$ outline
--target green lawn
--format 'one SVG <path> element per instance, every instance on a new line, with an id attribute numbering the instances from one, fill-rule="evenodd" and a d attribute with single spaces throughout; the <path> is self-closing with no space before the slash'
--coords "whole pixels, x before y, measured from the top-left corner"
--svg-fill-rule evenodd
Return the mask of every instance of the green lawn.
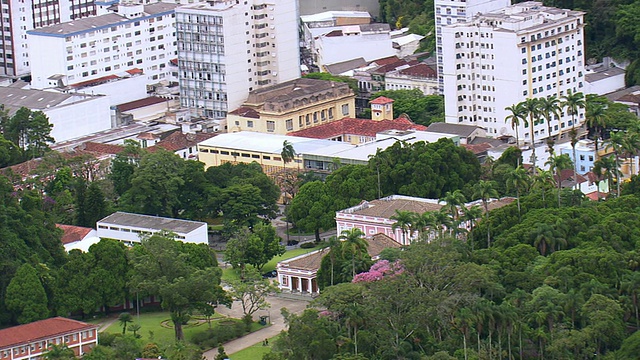
<path id="1" fill-rule="evenodd" d="M 291 258 L 314 251 L 323 247 L 325 245 L 321 245 L 313 248 L 307 249 L 298 248 L 287 251 L 283 255 L 275 257 L 264 266 L 261 272 L 264 273 L 275 270 L 277 263 L 283 260 L 291 259 Z M 224 281 L 231 280 L 235 280 L 239 279 L 239 272 L 231 267 L 223 269 L 222 280 Z"/>
<path id="2" fill-rule="evenodd" d="M 260 360 L 264 354 L 269 353 L 271 349 L 271 346 L 275 340 L 279 337 L 279 335 L 269 339 L 269 346 L 263 346 L 261 342 L 250 347 L 235 353 L 229 355 L 231 360 Z"/>
<path id="3" fill-rule="evenodd" d="M 174 343 L 175 335 L 172 322 L 170 320 L 170 316 L 168 312 L 156 312 L 152 313 L 141 313 L 139 320 L 135 314 L 133 315 L 134 323 L 140 324 L 141 328 L 138 332 L 145 343 L 152 341 L 161 344 Z M 195 333 L 207 329 L 209 325 L 206 321 L 199 321 L 192 319 L 188 325 L 183 326 L 184 335 L 187 340 Z M 122 327 L 117 320 L 104 331 L 108 333 L 122 333 Z M 211 322 L 214 327 L 216 319 L 224 318 L 220 315 L 216 314 Z"/>

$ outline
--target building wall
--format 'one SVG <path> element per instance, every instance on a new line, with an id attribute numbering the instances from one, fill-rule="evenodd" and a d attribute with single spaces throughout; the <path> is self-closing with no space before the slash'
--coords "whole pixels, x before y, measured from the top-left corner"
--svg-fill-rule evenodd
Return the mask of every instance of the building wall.
<path id="1" fill-rule="evenodd" d="M 389 32 L 384 33 L 350 35 L 330 37 L 324 36 L 320 37 L 314 42 L 315 46 L 313 50 L 317 56 L 317 65 L 322 69 L 324 65 L 333 64 L 342 62 L 362 57 L 367 61 L 370 61 L 396 55 L 397 51 L 392 46 L 392 42 Z"/>
<path id="2" fill-rule="evenodd" d="M 265 174 L 273 176 L 284 169 L 285 164 L 283 163 L 280 152 L 271 153 L 267 153 L 251 151 L 241 151 L 233 149 L 210 146 L 198 144 L 198 161 L 205 163 L 205 169 L 212 166 L 219 166 L 225 163 L 250 163 L 255 162 L 260 164 Z M 302 156 L 297 155 L 294 160 L 286 164 L 287 169 L 302 169 Z"/>
<path id="3" fill-rule="evenodd" d="M 123 78 L 110 82 L 77 90 L 74 92 L 90 95 L 106 95 L 109 101 L 109 105 L 112 106 L 121 104 L 141 99 L 148 97 L 147 90 L 148 79 L 144 76 L 133 76 L 128 78 Z"/>
<path id="4" fill-rule="evenodd" d="M 271 113 L 262 111 L 260 119 L 248 118 L 243 117 L 233 114 L 229 114 L 227 120 L 228 128 L 228 132 L 251 131 L 265 133 L 271 133 L 284 135 L 290 132 L 312 127 L 330 122 L 347 117 L 355 117 L 355 95 L 350 92 L 347 96 L 342 96 L 336 99 L 328 99 L 323 102 L 319 102 L 303 108 L 299 108 L 286 113 Z"/>
<path id="5" fill-rule="evenodd" d="M 163 79 L 168 79 L 171 75 L 168 64 L 171 59 L 175 57 L 175 30 L 174 26 L 175 16 L 173 10 L 131 19 L 123 17 L 119 22 L 87 30 L 64 34 L 33 30 L 29 32 L 28 41 L 31 57 L 32 88 L 40 89 L 57 86 L 57 81 L 47 80 L 51 75 L 64 75 L 64 85 L 80 83 L 122 73 L 135 68 L 142 69 L 149 85 Z"/>
<path id="6" fill-rule="evenodd" d="M 385 90 L 404 90 L 419 89 L 424 95 L 431 95 L 438 94 L 438 81 L 437 77 L 433 78 L 421 78 L 403 75 L 393 74 L 385 74 Z"/>
<path id="7" fill-rule="evenodd" d="M 69 104 L 43 110 L 49 118 L 49 122 L 54 125 L 51 134 L 56 142 L 60 142 L 84 136 L 112 128 L 111 127 L 110 105 L 108 97 L 102 96 L 100 97 L 95 97 Z"/>
<path id="8" fill-rule="evenodd" d="M 56 336 L 39 339 L 10 347 L 0 348 L 0 360 L 18 360 L 39 358 L 43 353 L 47 352 L 48 347 L 55 344 L 56 345 L 64 344 L 73 350 L 76 356 L 80 356 L 88 352 L 98 344 L 97 333 L 97 327 L 80 331 L 74 331 Z"/>
<path id="9" fill-rule="evenodd" d="M 97 226 L 98 237 L 114 239 L 124 242 L 128 244 L 139 243 L 141 235 L 150 235 L 156 232 L 160 231 L 160 229 L 156 229 L 128 226 L 123 226 L 116 224 L 111 224 L 98 221 Z M 188 233 L 180 233 L 176 232 L 176 240 L 188 243 L 208 243 L 207 225 L 203 223 L 203 225 Z"/>
<path id="10" fill-rule="evenodd" d="M 356 11 L 365 11 L 370 13 L 374 17 L 379 17 L 379 0 L 350 0 L 346 1 L 342 0 L 299 0 L 300 15 L 310 15 L 333 10 L 337 11 L 341 10 Z"/>
<path id="11" fill-rule="evenodd" d="M 515 130 L 503 120 L 510 114 L 505 108 L 533 97 L 544 97 L 554 95 L 560 98 L 570 92 L 584 92 L 583 27 L 582 15 L 565 17 L 555 22 L 544 23 L 534 20 L 516 22 L 512 29 L 493 25 L 489 20 L 476 20 L 472 23 L 443 27 L 443 42 L 452 46 L 446 46 L 443 54 L 444 64 L 444 86 L 446 122 L 474 125 L 486 128 L 488 136 L 515 135 Z M 563 117 L 552 120 L 552 136 L 567 132 L 572 126 L 572 117 L 565 112 Z M 534 135 L 537 143 L 549 136 L 547 123 L 542 121 L 534 125 Z M 519 138 L 527 142 L 531 141 L 529 125 L 523 123 L 518 130 Z M 584 121 L 584 112 L 582 108 L 576 116 L 576 127 Z"/>
<path id="12" fill-rule="evenodd" d="M 358 228 L 364 232 L 366 236 L 371 236 L 380 233 L 384 234 L 401 244 L 405 245 L 410 244 L 411 240 L 418 234 L 414 234 L 407 239 L 400 229 L 393 230 L 392 227 L 395 222 L 394 220 L 369 216 L 337 212 L 336 215 L 336 222 L 338 234 L 345 230 L 349 230 L 354 228 Z"/>
<path id="13" fill-rule="evenodd" d="M 585 93 L 590 94 L 604 95 L 621 89 L 625 88 L 625 83 L 624 79 L 626 74 L 622 73 L 621 74 L 607 77 L 591 83 L 587 82 L 586 83 Z"/>
<path id="14" fill-rule="evenodd" d="M 193 115 L 214 118 L 224 118 L 227 112 L 240 106 L 246 99 L 251 90 L 294 79 L 300 77 L 298 38 L 298 12 L 295 0 L 287 0 L 268 5 L 257 1 L 250 1 L 242 3 L 228 2 L 217 4 L 215 8 L 208 5 L 200 4 L 180 8 L 177 13 L 179 74 L 182 99 L 182 106 L 188 108 Z"/>

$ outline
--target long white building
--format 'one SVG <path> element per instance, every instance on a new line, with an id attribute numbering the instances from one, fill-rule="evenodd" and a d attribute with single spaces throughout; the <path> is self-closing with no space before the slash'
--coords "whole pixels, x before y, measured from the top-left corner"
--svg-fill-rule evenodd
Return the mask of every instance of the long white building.
<path id="1" fill-rule="evenodd" d="M 282 0 L 277 2 L 260 0 L 238 1 L 215 0 L 180 7 L 176 12 L 176 24 L 178 47 L 178 58 L 181 105 L 189 109 L 192 116 L 221 119 L 225 117 L 227 112 L 240 106 L 246 99 L 250 91 L 300 77 L 298 27 L 298 10 L 296 0 Z"/>
<path id="2" fill-rule="evenodd" d="M 147 77 L 148 85 L 171 77 L 170 61 L 176 57 L 175 34 L 175 12 L 176 4 L 158 3 L 148 5 L 125 3 L 117 5 L 117 12 L 81 19 L 28 31 L 28 39 L 31 61 L 32 87 L 38 89 L 104 82 L 127 73 L 134 75 L 143 75 Z"/>
<path id="3" fill-rule="evenodd" d="M 510 0 L 434 0 L 435 18 L 436 40 L 437 67 L 440 94 L 444 92 L 444 81 L 443 75 L 444 67 L 443 48 L 450 45 L 443 41 L 442 34 L 442 27 L 460 22 L 469 22 L 476 14 L 494 11 L 510 5 Z"/>
<path id="4" fill-rule="evenodd" d="M 515 135 L 515 130 L 504 120 L 509 114 L 505 108 L 533 97 L 547 97 L 555 95 L 559 98 L 571 92 L 582 92 L 585 86 L 584 71 L 583 12 L 547 7 L 538 2 L 525 2 L 490 13 L 478 14 L 471 22 L 453 24 L 442 28 L 443 42 L 451 45 L 445 47 L 443 52 L 444 70 L 444 89 L 446 122 L 474 125 L 486 128 L 488 136 Z M 565 113 L 552 121 L 552 136 L 566 131 L 573 126 L 571 115 Z M 535 141 L 549 137 L 547 122 L 535 124 Z M 523 123 L 518 130 L 521 140 L 530 141 L 529 130 Z M 580 110 L 576 117 L 576 128 L 584 121 L 584 110 Z"/>

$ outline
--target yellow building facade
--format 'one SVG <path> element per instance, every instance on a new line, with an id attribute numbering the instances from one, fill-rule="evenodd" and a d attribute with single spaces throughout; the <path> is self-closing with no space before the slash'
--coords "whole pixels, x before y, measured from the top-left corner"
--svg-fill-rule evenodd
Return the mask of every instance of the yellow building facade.
<path id="1" fill-rule="evenodd" d="M 247 101 L 239 108 L 227 113 L 227 132 L 248 131 L 281 135 L 323 124 L 347 117 L 355 117 L 355 95 L 346 83 L 312 79 L 302 78 L 261 89 L 252 91 L 249 95 Z"/>

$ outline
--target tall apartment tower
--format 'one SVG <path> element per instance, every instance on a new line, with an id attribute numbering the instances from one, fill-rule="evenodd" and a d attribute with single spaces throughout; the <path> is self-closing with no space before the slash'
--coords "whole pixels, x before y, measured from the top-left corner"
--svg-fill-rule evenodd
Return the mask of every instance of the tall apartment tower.
<path id="1" fill-rule="evenodd" d="M 510 5 L 510 0 L 434 0 L 435 14 L 436 40 L 437 63 L 439 92 L 442 94 L 444 90 L 443 69 L 443 48 L 449 46 L 453 45 L 443 41 L 442 34 L 442 27 L 460 22 L 469 22 L 476 14 L 494 11 Z"/>
<path id="2" fill-rule="evenodd" d="M 300 77 L 298 27 L 298 9 L 296 0 L 267 1 L 263 0 L 215 0 L 180 7 L 176 11 L 176 28 L 178 47 L 179 81 L 182 106 L 189 109 L 192 116 L 220 119 L 225 118 L 228 111 L 234 110 L 246 100 L 250 91 Z"/>
<path id="3" fill-rule="evenodd" d="M 505 108 L 531 98 L 556 96 L 560 98 L 568 94 L 584 91 L 584 24 L 582 12 L 543 6 L 540 2 L 529 1 L 510 6 L 499 11 L 478 15 L 470 22 L 443 27 L 443 42 L 452 45 L 447 47 L 443 51 L 444 69 L 444 89 L 446 122 L 480 126 L 486 129 L 489 136 L 515 135 L 510 123 L 504 123 L 509 113 Z M 576 124 L 572 124 L 572 116 L 565 112 L 551 121 L 551 135 L 548 129 L 548 124 L 544 121 L 534 125 L 535 141 L 565 132 L 575 126 L 579 126 L 584 119 L 584 110 L 575 115 Z M 521 124 L 518 131 L 521 140 L 530 141 L 528 124 Z"/>
<path id="4" fill-rule="evenodd" d="M 16 77 L 28 75 L 30 71 L 30 65 L 27 41 L 27 31 L 42 27 L 56 24 L 94 15 L 96 14 L 96 5 L 94 0 L 2 0 L 1 5 L 2 13 L 0 17 L 0 69 L 0 75 Z"/>

